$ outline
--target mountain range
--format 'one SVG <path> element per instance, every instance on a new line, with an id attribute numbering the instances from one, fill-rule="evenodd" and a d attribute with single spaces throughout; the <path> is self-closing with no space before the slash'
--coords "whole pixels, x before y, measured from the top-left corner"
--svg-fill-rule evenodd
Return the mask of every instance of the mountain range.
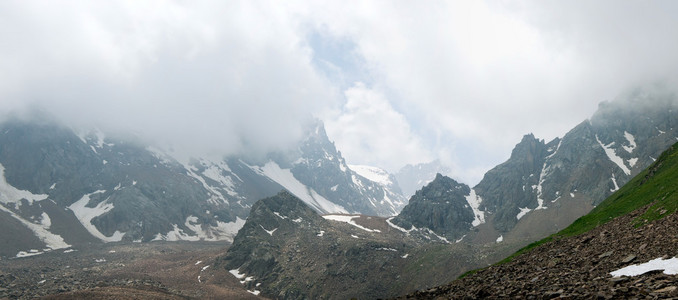
<path id="1" fill-rule="evenodd" d="M 98 131 L 80 131 L 49 121 L 28 121 L 16 119 L 0 123 L 0 223 L 9 230 L 2 232 L 7 242 L 0 249 L 0 256 L 12 257 L 24 253 L 38 253 L 90 242 L 146 242 L 155 240 L 230 241 L 244 224 L 254 201 L 276 194 L 285 188 L 320 213 L 359 213 L 386 216 L 397 214 L 406 203 L 396 184 L 387 185 L 367 179 L 349 168 L 341 154 L 327 137 L 322 123 L 318 121 L 308 126 L 305 137 L 294 150 L 269 154 L 265 160 L 256 162 L 236 157 L 179 159 L 170 151 L 165 151 L 132 138 L 123 138 Z"/>
<path id="2" fill-rule="evenodd" d="M 414 194 L 399 215 L 379 221 L 368 221 L 366 216 L 326 216 L 331 220 L 341 220 L 370 233 L 361 235 L 379 246 L 355 251 L 355 237 L 348 233 L 340 234 L 325 222 L 302 228 L 288 221 L 283 232 L 292 232 L 314 239 L 319 232 L 333 232 L 331 242 L 300 240 L 282 234 L 276 238 L 269 224 L 259 226 L 271 218 L 249 218 L 246 225 L 251 231 L 241 231 L 230 250 L 224 255 L 225 268 L 244 276 L 252 276 L 253 281 L 242 283 L 248 288 L 255 288 L 267 296 L 294 299 L 314 298 L 389 297 L 408 289 L 436 286 L 435 282 L 450 281 L 469 269 L 469 265 L 481 267 L 498 260 L 533 241 L 563 229 L 598 205 L 606 198 L 616 192 L 633 177 L 655 162 L 663 151 L 678 140 L 674 125 L 677 119 L 674 98 L 668 96 L 648 95 L 639 91 L 609 103 L 603 103 L 591 118 L 582 122 L 563 137 L 546 142 L 528 133 L 516 146 L 508 160 L 487 172 L 482 181 L 473 188 L 441 174 Z M 256 258 L 244 254 L 265 251 L 270 272 L 258 272 L 250 266 L 257 265 Z M 388 248 L 397 253 L 407 253 L 406 262 L 382 258 L 379 248 Z M 364 283 L 369 287 L 350 281 L 355 293 L 342 293 L 347 289 L 338 283 L 348 281 L 347 277 Z M 384 261 L 376 274 L 373 266 L 365 268 L 365 261 Z M 392 271 L 412 282 L 408 284 L 392 278 Z M 344 268 L 332 271 L 331 265 L 339 261 Z M 369 272 L 370 276 L 356 277 L 353 272 Z M 327 286 L 334 294 L 311 287 Z M 439 294 L 428 293 L 409 296 L 434 297 Z M 296 249 L 292 257 L 280 249 Z M 426 277 L 425 282 L 412 280 L 417 276 Z M 319 257 L 334 257 L 327 264 Z M 362 254 L 345 260 L 354 251 Z M 374 277 L 389 278 L 373 283 Z M 451 264 L 450 260 L 461 261 L 465 264 Z M 402 240 L 401 244 L 392 244 L 395 240 Z"/>
<path id="3" fill-rule="evenodd" d="M 527 133 L 515 147 L 508 160 L 488 171 L 474 188 L 442 174 L 449 172 L 438 162 L 405 167 L 393 175 L 372 166 L 349 165 L 328 137 L 321 121 L 310 122 L 297 146 L 256 159 L 245 156 L 183 158 L 172 151 L 130 137 L 93 130 L 66 127 L 54 121 L 13 119 L 0 123 L 0 222 L 2 243 L 0 257 L 15 258 L 32 256 L 60 249 L 77 248 L 91 243 L 173 241 L 224 241 L 233 243 L 219 259 L 218 266 L 241 280 L 242 286 L 254 293 L 280 298 L 389 297 L 448 282 L 468 269 L 485 266 L 532 242 L 559 231 L 601 204 L 643 170 L 656 163 L 662 152 L 678 140 L 676 100 L 675 95 L 640 89 L 612 101 L 600 103 L 597 112 L 561 137 L 547 142 Z"/>

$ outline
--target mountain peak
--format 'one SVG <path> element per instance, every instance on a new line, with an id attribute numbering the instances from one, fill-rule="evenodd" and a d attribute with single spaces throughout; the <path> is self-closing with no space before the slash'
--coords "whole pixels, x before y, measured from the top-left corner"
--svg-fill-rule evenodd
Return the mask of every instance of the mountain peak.
<path id="1" fill-rule="evenodd" d="M 458 239 L 465 232 L 473 227 L 474 213 L 468 202 L 467 198 L 471 193 L 471 189 L 466 185 L 458 182 L 451 178 L 438 173 L 434 180 L 417 192 L 411 198 L 408 205 L 404 207 L 402 211 L 393 221 L 400 226 L 406 228 L 428 228 L 440 235 L 450 238 Z"/>

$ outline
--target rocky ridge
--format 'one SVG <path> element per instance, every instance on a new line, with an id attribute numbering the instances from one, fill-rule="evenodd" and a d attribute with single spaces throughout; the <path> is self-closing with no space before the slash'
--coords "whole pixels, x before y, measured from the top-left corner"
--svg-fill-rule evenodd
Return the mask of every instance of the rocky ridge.
<path id="1" fill-rule="evenodd" d="M 408 231 L 391 223 L 392 218 L 375 217 L 360 215 L 319 215 L 290 193 L 284 191 L 275 196 L 260 200 L 254 206 L 245 226 L 241 229 L 227 253 L 218 259 L 217 267 L 228 271 L 240 280 L 245 288 L 266 297 L 285 299 L 320 299 L 375 298 L 389 297 L 450 280 L 474 265 L 483 264 L 498 258 L 489 256 L 487 249 L 466 244 L 449 243 L 428 231 Z"/>

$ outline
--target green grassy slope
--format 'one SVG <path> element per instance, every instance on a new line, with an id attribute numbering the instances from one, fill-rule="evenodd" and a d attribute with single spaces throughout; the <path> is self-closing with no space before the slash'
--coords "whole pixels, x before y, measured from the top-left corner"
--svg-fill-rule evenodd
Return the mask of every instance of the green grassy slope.
<path id="1" fill-rule="evenodd" d="M 542 244 L 558 238 L 582 234 L 610 221 L 615 218 L 629 213 L 650 204 L 648 211 L 636 219 L 636 226 L 640 226 L 645 223 L 673 213 L 678 209 L 678 165 L 678 142 L 664 152 L 652 165 L 636 176 L 629 182 L 601 203 L 588 214 L 578 219 L 566 228 L 559 232 L 525 247 L 503 260 L 499 264 L 510 261 L 514 257 L 530 250 Z M 462 277 L 474 272 L 474 270 L 462 275 Z"/>

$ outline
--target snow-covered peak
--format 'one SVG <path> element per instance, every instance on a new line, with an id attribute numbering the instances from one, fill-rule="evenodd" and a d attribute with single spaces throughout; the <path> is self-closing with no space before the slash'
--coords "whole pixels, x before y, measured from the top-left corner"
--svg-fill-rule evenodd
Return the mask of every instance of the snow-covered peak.
<path id="1" fill-rule="evenodd" d="M 384 170 L 380 168 L 371 166 L 361 165 L 349 165 L 349 168 L 354 171 L 359 175 L 367 179 L 377 183 L 385 186 L 389 186 L 394 184 L 390 174 Z"/>

